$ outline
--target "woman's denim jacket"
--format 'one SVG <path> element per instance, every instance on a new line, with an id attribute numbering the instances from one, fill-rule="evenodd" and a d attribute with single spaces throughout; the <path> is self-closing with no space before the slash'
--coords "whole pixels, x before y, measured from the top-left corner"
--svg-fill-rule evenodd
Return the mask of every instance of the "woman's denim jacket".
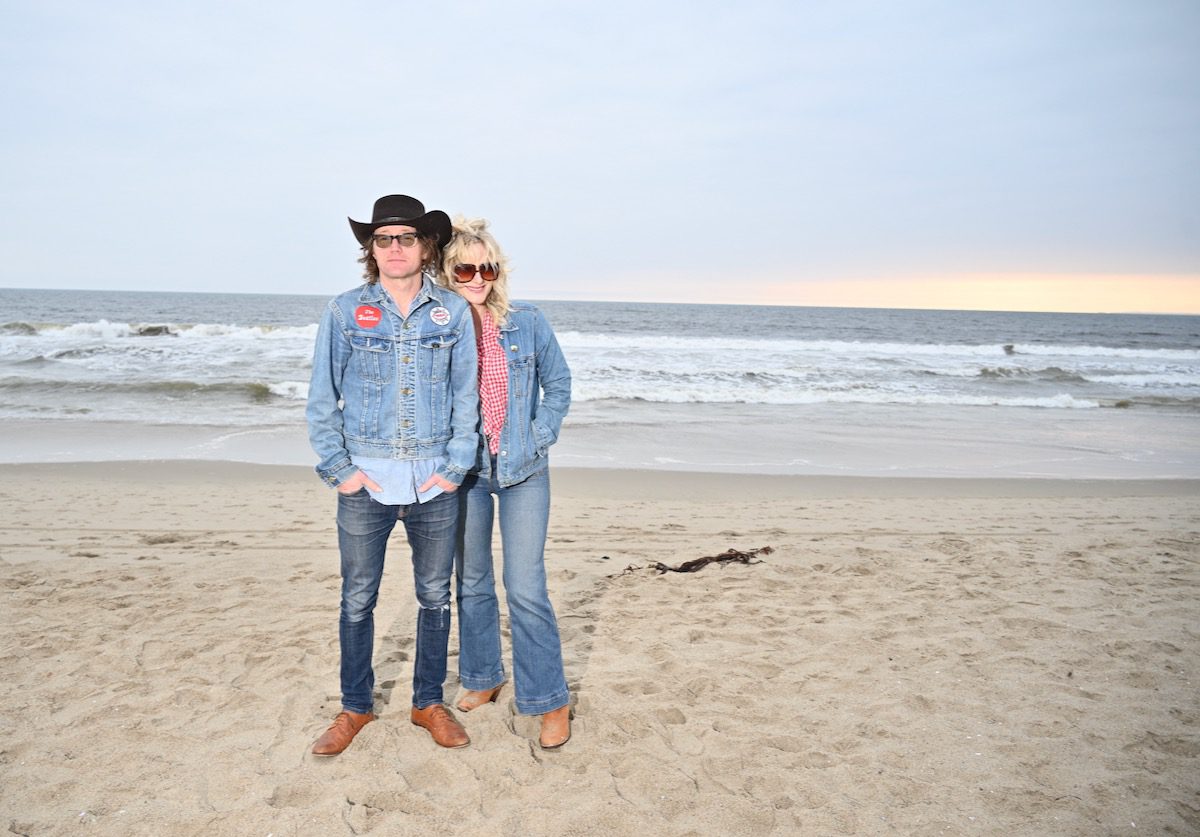
<path id="1" fill-rule="evenodd" d="M 504 487 L 515 485 L 548 466 L 548 448 L 557 440 L 563 419 L 569 408 L 571 392 L 571 373 L 551 327 L 542 312 L 530 303 L 514 302 L 506 324 L 499 329 L 498 336 L 507 358 L 508 372 L 507 412 L 496 459 L 499 484 Z M 474 472 L 486 476 L 490 475 L 490 457 L 485 437 L 481 434 Z"/>
<path id="2" fill-rule="evenodd" d="M 350 455 L 401 460 L 446 457 L 446 462 L 435 472 L 457 486 L 476 460 L 478 441 L 478 362 L 474 327 L 469 306 L 463 298 L 425 279 L 406 319 L 378 283 L 365 285 L 335 297 L 327 306 L 318 330 L 306 413 L 311 444 L 320 459 L 316 471 L 329 486 L 336 486 L 357 472 Z"/>

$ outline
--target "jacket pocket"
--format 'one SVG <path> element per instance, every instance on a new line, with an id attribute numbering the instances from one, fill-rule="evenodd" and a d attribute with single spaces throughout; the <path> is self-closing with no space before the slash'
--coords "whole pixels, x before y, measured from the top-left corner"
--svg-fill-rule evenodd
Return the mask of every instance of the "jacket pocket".
<path id="1" fill-rule="evenodd" d="M 533 356 L 510 358 L 508 362 L 508 380 L 512 397 L 519 400 L 518 404 L 527 400 L 533 392 L 533 380 L 535 368 Z"/>
<path id="2" fill-rule="evenodd" d="M 385 383 L 391 380 L 394 359 L 393 342 L 384 338 L 357 334 L 349 336 L 356 368 L 362 379 L 373 383 Z"/>
<path id="3" fill-rule="evenodd" d="M 457 340 L 457 335 L 451 334 L 423 337 L 420 340 L 419 354 L 425 379 L 433 383 L 448 380 L 452 351 Z"/>

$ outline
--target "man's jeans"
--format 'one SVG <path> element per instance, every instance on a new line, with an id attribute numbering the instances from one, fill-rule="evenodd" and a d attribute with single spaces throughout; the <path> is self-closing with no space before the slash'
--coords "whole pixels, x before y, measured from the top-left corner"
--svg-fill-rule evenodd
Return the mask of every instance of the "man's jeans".
<path id="1" fill-rule="evenodd" d="M 459 671 L 462 684 L 469 690 L 488 690 L 505 682 L 501 650 L 498 600 L 496 595 L 491 546 L 494 516 L 493 494 L 499 504 L 503 559 L 503 576 L 510 619 L 517 710 L 522 714 L 543 714 L 569 703 L 556 618 L 547 593 L 544 554 L 550 503 L 548 467 L 513 486 L 501 488 L 496 480 L 497 470 L 493 461 L 490 477 L 469 474 L 458 491 L 462 514 L 456 564 L 460 643 Z"/>
<path id="2" fill-rule="evenodd" d="M 360 713 L 372 712 L 374 679 L 372 656 L 374 636 L 373 614 L 383 573 L 387 541 L 398 520 L 403 520 L 411 549 L 416 594 L 419 605 L 413 683 L 413 707 L 422 708 L 443 702 L 443 685 L 446 673 L 450 620 L 449 599 L 458 511 L 457 493 L 444 493 L 427 502 L 404 505 L 384 505 L 376 502 L 365 489 L 350 495 L 339 494 L 337 518 L 343 583 L 339 626 L 342 703 L 344 709 Z"/>

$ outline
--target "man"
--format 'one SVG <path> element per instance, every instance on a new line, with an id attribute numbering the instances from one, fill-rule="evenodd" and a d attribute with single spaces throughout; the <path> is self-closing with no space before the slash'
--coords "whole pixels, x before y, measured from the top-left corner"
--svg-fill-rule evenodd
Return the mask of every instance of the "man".
<path id="1" fill-rule="evenodd" d="M 426 728 L 441 747 L 462 747 L 470 742 L 465 730 L 443 704 L 450 616 L 449 603 L 458 503 L 453 494 L 474 462 L 478 441 L 477 351 L 470 308 L 461 297 L 432 283 L 452 229 L 448 215 L 438 210 L 426 212 L 421 201 L 399 194 L 378 199 L 369 224 L 347 219 L 363 251 L 365 285 L 335 297 L 326 308 L 317 334 L 307 412 L 310 441 L 320 460 L 315 470 L 336 491 L 342 586 L 339 625 L 342 710 L 311 750 L 318 757 L 341 753 L 363 726 L 373 720 L 373 615 L 383 570 L 387 540 L 399 519 L 403 521 L 411 548 L 418 611 L 411 722 Z"/>

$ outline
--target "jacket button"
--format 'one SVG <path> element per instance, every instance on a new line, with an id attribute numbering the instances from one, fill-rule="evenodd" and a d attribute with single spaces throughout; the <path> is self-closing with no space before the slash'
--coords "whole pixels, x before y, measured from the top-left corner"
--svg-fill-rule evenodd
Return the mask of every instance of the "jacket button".
<path id="1" fill-rule="evenodd" d="M 407 363 L 411 362 L 411 357 L 406 355 L 401 357 L 401 362 L 403 363 Z"/>
<path id="2" fill-rule="evenodd" d="M 411 426 L 412 422 L 409 420 L 404 420 L 400 423 L 402 427 L 407 428 Z"/>
<path id="3" fill-rule="evenodd" d="M 407 396 L 412 394 L 412 389 L 410 388 L 404 388 L 400 391 L 402 395 Z"/>
<path id="4" fill-rule="evenodd" d="M 503 451 L 504 450 L 500 451 L 500 453 L 501 456 L 505 456 L 507 455 L 507 451 Z"/>

